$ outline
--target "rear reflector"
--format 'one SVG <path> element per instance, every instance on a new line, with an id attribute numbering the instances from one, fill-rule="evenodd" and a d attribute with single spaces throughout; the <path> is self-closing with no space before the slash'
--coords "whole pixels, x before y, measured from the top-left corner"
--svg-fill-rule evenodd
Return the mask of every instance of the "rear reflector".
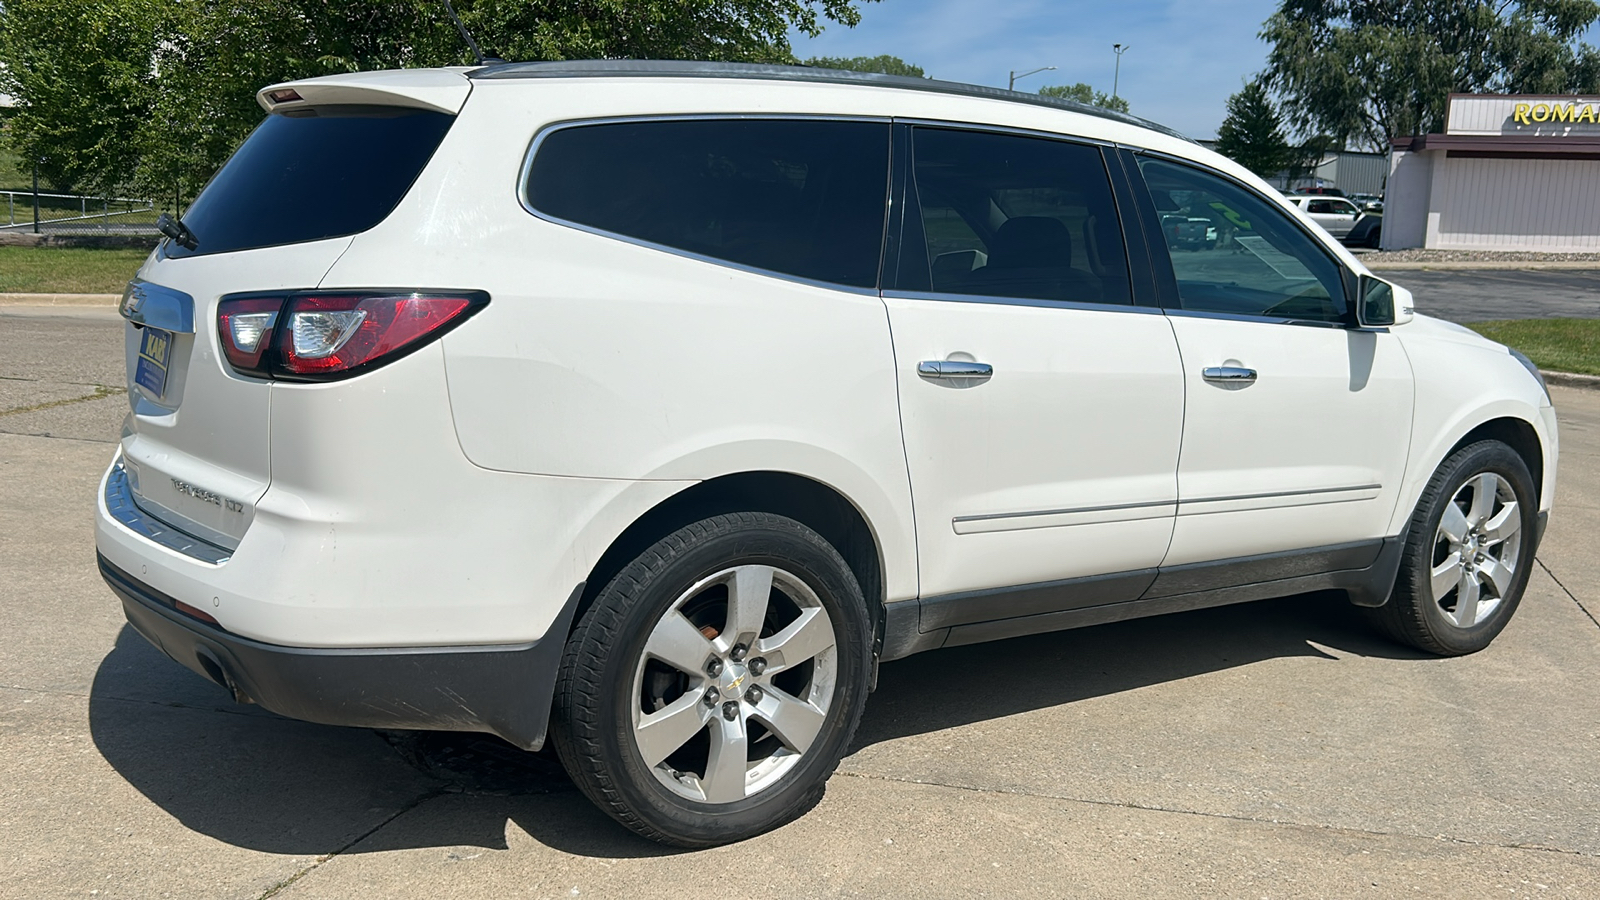
<path id="1" fill-rule="evenodd" d="M 218 311 L 219 336 L 226 358 L 238 372 L 259 377 L 301 380 L 330 380 L 349 376 L 397 359 L 437 338 L 487 304 L 489 297 L 482 292 L 368 291 L 328 293 L 299 292 L 271 296 L 257 295 L 223 298 Z"/>

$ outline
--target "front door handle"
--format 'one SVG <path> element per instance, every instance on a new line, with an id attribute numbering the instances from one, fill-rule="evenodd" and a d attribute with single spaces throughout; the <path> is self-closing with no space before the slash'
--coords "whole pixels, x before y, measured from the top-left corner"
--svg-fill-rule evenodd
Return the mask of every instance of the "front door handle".
<path id="1" fill-rule="evenodd" d="M 1202 373 L 1204 380 L 1223 383 L 1253 383 L 1257 378 L 1257 370 L 1234 366 L 1214 366 L 1205 368 Z"/>
<path id="2" fill-rule="evenodd" d="M 987 363 L 950 360 L 926 360 L 918 363 L 917 372 L 921 377 L 933 379 L 972 379 L 985 380 L 993 375 L 993 367 Z"/>

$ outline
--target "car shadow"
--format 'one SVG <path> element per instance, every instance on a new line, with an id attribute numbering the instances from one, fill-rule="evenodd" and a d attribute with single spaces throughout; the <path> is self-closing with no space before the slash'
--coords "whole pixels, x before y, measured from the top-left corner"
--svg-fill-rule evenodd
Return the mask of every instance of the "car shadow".
<path id="1" fill-rule="evenodd" d="M 226 692 L 171 661 L 126 626 L 97 671 L 89 701 L 90 732 L 100 753 L 126 781 L 184 826 L 233 845 L 269 853 L 318 855 L 434 847 L 505 848 L 508 821 L 553 849 L 584 856 L 611 858 L 649 857 L 677 852 L 632 836 L 585 800 L 548 751 L 530 755 L 490 736 L 429 732 L 384 732 L 316 725 L 281 718 L 256 707 L 234 705 Z M 1286 657 L 1336 658 L 1319 647 L 1361 656 L 1406 659 L 1426 658 L 1371 635 L 1340 593 L 1320 593 L 929 652 L 883 666 L 851 752 L 880 743 Z"/>

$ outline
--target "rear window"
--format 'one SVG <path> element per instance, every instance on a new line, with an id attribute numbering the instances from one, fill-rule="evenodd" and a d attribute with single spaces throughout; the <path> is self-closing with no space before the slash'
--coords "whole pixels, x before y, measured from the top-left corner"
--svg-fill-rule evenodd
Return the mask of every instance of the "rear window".
<path id="1" fill-rule="evenodd" d="M 677 250 L 796 277 L 860 287 L 875 287 L 886 216 L 889 132 L 887 123 L 794 120 L 668 120 L 576 126 L 548 133 L 539 144 L 524 190 L 529 205 L 544 215 Z"/>
<path id="2" fill-rule="evenodd" d="M 197 248 L 191 252 L 169 241 L 168 256 L 183 257 L 303 242 L 360 233 L 379 223 L 395 208 L 437 148 L 455 118 L 449 114 L 405 108 L 336 106 L 269 115 L 204 189 L 182 218 L 196 237 Z"/>

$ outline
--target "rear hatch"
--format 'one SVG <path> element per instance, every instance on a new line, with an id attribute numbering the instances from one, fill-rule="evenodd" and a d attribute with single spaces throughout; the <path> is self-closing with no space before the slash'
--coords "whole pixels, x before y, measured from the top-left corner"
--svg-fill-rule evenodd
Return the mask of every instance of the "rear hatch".
<path id="1" fill-rule="evenodd" d="M 357 92 L 335 80 L 276 86 L 263 92 L 263 104 L 273 111 L 201 193 L 181 220 L 192 236 L 192 247 L 169 239 L 147 261 L 123 298 L 122 313 L 128 320 L 125 351 L 131 410 L 122 440 L 123 462 L 135 503 L 148 514 L 192 536 L 230 551 L 238 546 L 270 481 L 271 382 L 235 372 L 221 352 L 217 329 L 217 305 L 222 296 L 241 293 L 315 288 L 357 234 L 384 220 L 405 195 L 442 140 L 455 117 L 436 102 L 437 90 L 423 103 L 402 90 L 388 93 L 371 87 L 369 74 Z M 342 102 L 317 105 L 319 91 Z M 289 103 L 268 102 L 267 94 L 274 91 Z"/>

